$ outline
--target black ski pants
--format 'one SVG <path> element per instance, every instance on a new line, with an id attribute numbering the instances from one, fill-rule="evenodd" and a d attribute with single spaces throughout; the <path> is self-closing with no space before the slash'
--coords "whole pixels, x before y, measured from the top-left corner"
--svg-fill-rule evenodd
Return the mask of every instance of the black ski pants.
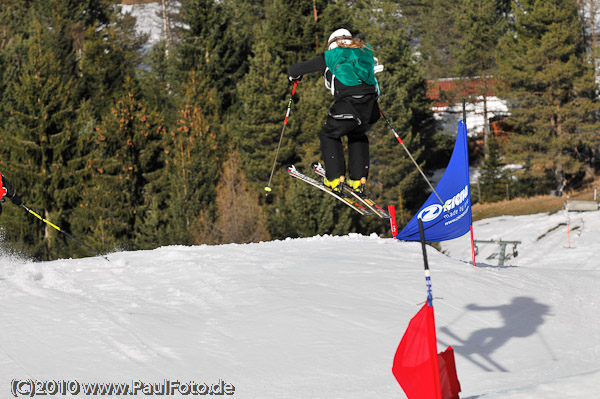
<path id="1" fill-rule="evenodd" d="M 325 124 L 319 134 L 322 156 L 325 166 L 327 179 L 332 180 L 346 174 L 346 167 L 342 137 L 347 135 L 348 141 L 348 166 L 350 179 L 357 180 L 368 176 L 370 162 L 368 132 L 372 125 L 374 109 L 376 105 L 376 96 L 371 95 L 357 97 L 347 97 L 335 103 L 330 110 Z"/>

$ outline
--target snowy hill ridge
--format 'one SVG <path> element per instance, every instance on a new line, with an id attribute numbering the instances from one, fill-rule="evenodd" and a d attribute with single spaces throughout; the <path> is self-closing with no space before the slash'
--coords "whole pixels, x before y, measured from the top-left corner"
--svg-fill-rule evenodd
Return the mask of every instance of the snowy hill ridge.
<path id="1" fill-rule="evenodd" d="M 13 379 L 74 380 L 81 382 L 161 382 L 165 379 L 214 383 L 222 380 L 235 386 L 235 398 L 405 398 L 391 371 L 393 356 L 408 323 L 427 297 L 420 244 L 352 234 L 340 237 L 327 236 L 240 245 L 165 247 L 150 251 L 122 252 L 108 255 L 110 261 L 94 258 L 35 263 L 12 256 L 0 254 L 0 397 L 8 397 Z M 600 212 L 571 215 L 571 222 L 581 226 L 572 233 L 572 248 L 567 248 L 564 214 L 493 218 L 474 224 L 476 238 L 487 239 L 495 235 L 524 242 L 508 267 L 496 267 L 494 259 L 484 259 L 493 249 L 480 248 L 480 267 L 471 266 L 467 236 L 444 244 L 442 253 L 429 249 L 439 350 L 454 346 L 463 399 L 598 398 L 600 372 L 599 255 Z"/>

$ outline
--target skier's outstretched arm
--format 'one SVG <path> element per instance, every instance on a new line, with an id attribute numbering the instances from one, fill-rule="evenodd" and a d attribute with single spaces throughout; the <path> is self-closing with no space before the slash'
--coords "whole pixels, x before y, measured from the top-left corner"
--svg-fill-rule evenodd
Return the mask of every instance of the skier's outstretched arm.
<path id="1" fill-rule="evenodd" d="M 326 65 L 324 56 L 325 55 L 321 54 L 308 61 L 299 62 L 288 67 L 288 74 L 291 79 L 299 80 L 304 75 L 309 73 L 318 72 L 322 72 L 326 69 Z"/>

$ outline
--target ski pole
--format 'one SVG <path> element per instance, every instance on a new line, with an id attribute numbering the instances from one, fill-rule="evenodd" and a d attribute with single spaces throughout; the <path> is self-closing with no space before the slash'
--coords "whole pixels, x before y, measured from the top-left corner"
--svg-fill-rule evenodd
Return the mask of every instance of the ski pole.
<path id="1" fill-rule="evenodd" d="M 380 113 L 383 118 L 388 126 L 394 134 L 396 138 L 402 146 L 407 154 L 414 164 L 440 202 L 445 210 L 448 210 L 444 202 L 438 194 L 435 189 L 430 182 L 406 146 L 403 141 L 393 127 L 388 119 L 380 109 Z"/>
<path id="2" fill-rule="evenodd" d="M 296 78 L 293 85 L 291 95 L 288 103 L 287 110 L 279 140 L 276 151 L 275 158 L 273 162 L 273 166 L 269 178 L 268 185 L 264 188 L 266 193 L 265 195 L 268 197 L 271 191 L 271 183 L 276 164 L 280 147 L 285 129 L 286 128 L 290 113 L 293 100 L 293 96 L 297 87 L 298 81 Z"/>
<path id="3" fill-rule="evenodd" d="M 55 229 L 69 237 L 78 243 L 97 255 L 102 257 L 108 261 L 110 260 L 98 252 L 75 237 L 49 221 L 45 219 L 22 203 L 20 207 L 22 207 L 29 213 L 45 223 L 49 225 Z"/>

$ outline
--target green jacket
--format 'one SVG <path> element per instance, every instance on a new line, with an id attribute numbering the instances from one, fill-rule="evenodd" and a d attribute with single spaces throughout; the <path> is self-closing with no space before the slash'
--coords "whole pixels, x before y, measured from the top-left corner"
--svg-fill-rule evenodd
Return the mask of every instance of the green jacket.
<path id="1" fill-rule="evenodd" d="M 347 86 L 356 86 L 364 83 L 365 84 L 378 87 L 378 82 L 374 75 L 374 62 L 373 53 L 370 46 L 367 45 L 362 48 L 346 48 L 338 47 L 324 52 L 326 66 L 333 75 L 343 84 Z"/>

